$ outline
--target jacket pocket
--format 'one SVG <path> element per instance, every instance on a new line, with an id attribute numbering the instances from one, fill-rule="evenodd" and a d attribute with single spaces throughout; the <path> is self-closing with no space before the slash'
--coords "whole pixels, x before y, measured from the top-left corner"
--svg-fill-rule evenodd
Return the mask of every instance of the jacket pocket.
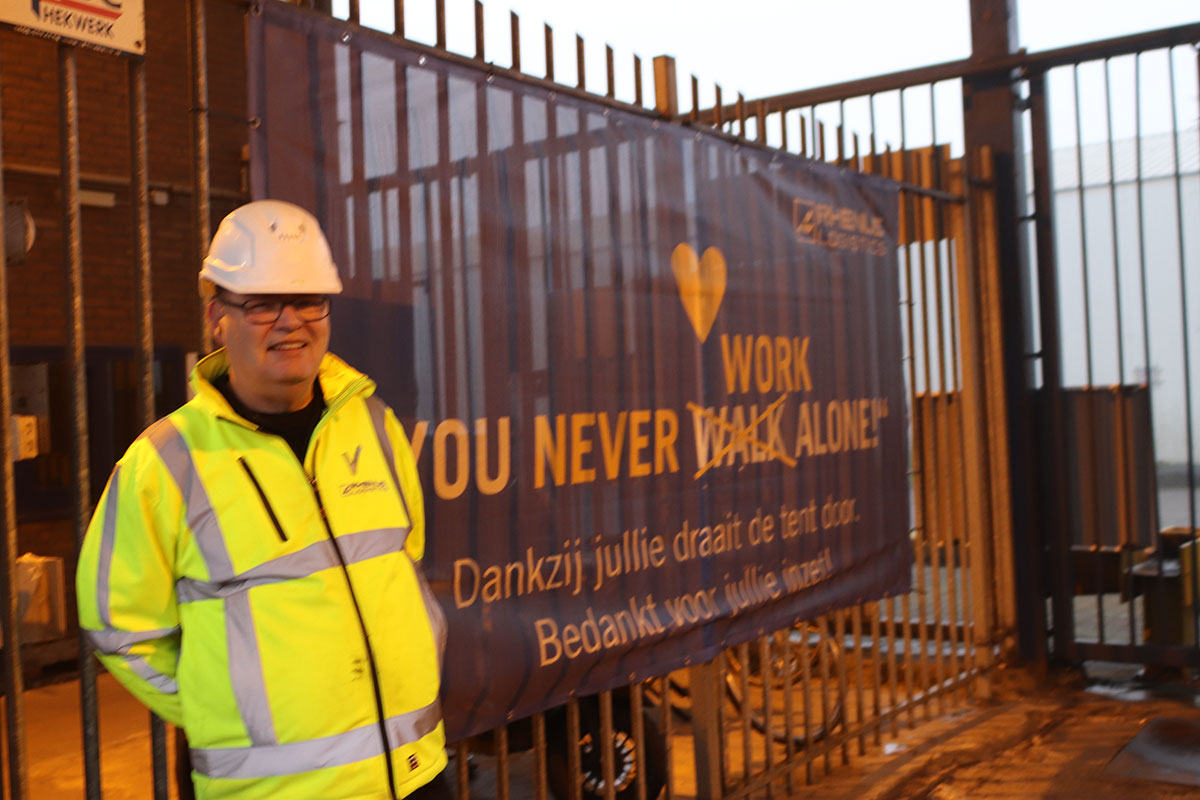
<path id="1" fill-rule="evenodd" d="M 286 543 L 288 539 L 282 527 L 274 510 L 260 484 L 248 464 L 243 457 L 239 457 L 237 462 L 241 465 L 258 494 L 264 507 L 268 514 L 281 541 Z"/>

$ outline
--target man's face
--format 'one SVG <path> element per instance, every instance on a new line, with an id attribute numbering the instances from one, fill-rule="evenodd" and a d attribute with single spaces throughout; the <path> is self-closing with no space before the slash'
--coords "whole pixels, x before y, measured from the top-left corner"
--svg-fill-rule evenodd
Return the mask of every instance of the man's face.
<path id="1" fill-rule="evenodd" d="M 328 347 L 330 335 L 330 318 L 307 321 L 320 312 L 317 308 L 327 298 L 313 295 L 245 295 L 222 291 L 209 305 L 210 320 L 214 326 L 214 340 L 226 348 L 234 389 L 242 400 L 256 410 L 272 412 L 302 408 L 311 396 L 308 392 Z M 276 320 L 270 321 L 273 310 L 269 303 L 285 302 Z"/>

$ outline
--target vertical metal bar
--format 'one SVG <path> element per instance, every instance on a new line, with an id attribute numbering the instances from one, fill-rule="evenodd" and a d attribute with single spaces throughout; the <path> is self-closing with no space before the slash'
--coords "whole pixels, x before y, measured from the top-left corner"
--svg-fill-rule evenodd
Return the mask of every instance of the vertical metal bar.
<path id="1" fill-rule="evenodd" d="M 519 73 L 521 69 L 521 56 L 520 33 L 519 15 L 514 11 L 510 11 L 510 28 L 511 50 L 511 68 Z"/>
<path id="2" fill-rule="evenodd" d="M 605 800 L 616 800 L 615 783 L 615 765 L 613 741 L 614 736 L 612 702 L 612 691 L 604 691 L 598 697 L 599 703 L 600 729 L 599 742 L 593 743 L 600 748 L 601 758 L 601 771 L 603 783 L 602 792 Z"/>
<path id="3" fill-rule="evenodd" d="M 796 627 L 776 632 L 776 646 L 780 650 L 783 666 L 783 709 L 785 740 L 785 760 L 788 764 L 792 763 L 796 753 L 795 728 L 795 694 L 794 690 L 797 665 L 794 646 L 790 638 L 796 635 Z M 789 795 L 795 794 L 794 769 L 788 769 L 786 777 L 786 790 Z"/>
<path id="4" fill-rule="evenodd" d="M 945 469 L 947 510 L 944 561 L 947 591 L 950 674 L 953 679 L 959 677 L 960 630 L 964 646 L 966 641 L 966 603 L 965 590 L 960 600 L 958 589 L 959 576 L 964 574 L 967 542 L 964 503 L 966 481 L 963 477 L 965 465 L 965 396 L 961 379 L 958 340 L 958 315 L 953 314 L 956 309 L 955 266 L 950 242 L 955 232 L 946 230 L 947 201 L 939 199 L 935 202 L 934 233 L 937 262 L 937 284 L 939 315 L 939 338 L 943 364 L 942 377 L 943 390 L 953 402 L 947 404 Z M 950 168 L 947 149 L 939 149 L 940 156 L 934 159 L 936 188 L 948 192 L 950 185 Z M 942 241 L 946 242 L 945 269 L 948 288 L 943 296 Z M 936 97 L 931 94 L 931 119 L 936 143 Z M 949 378 L 946 377 L 945 360 L 947 356 L 945 338 L 949 337 Z M 949 332 L 944 335 L 941 328 L 947 315 Z M 970 687 L 964 686 L 964 698 Z M 961 460 L 955 462 L 955 452 Z"/>
<path id="5" fill-rule="evenodd" d="M 838 158 L 838 165 L 844 164 L 845 156 L 845 100 L 841 98 L 838 102 L 839 121 L 837 126 L 838 138 L 837 146 Z"/>
<path id="6" fill-rule="evenodd" d="M 972 461 L 987 463 L 986 448 L 979 448 L 979 437 L 985 433 L 984 414 L 980 412 L 977 394 L 980 383 L 978 357 L 982 342 L 972 340 L 982 337 L 979 323 L 977 278 L 984 272 L 982 261 L 978 264 L 971 263 L 969 249 L 974 227 L 968 224 L 968 213 L 976 213 L 976 202 L 970 194 L 970 157 L 960 159 L 958 168 L 950 171 L 952 192 L 964 198 L 964 202 L 950 205 L 950 238 L 955 244 L 948 257 L 951 304 L 957 303 L 957 315 L 950 327 L 952 358 L 960 407 L 958 418 L 959 443 L 957 473 L 964 475 L 960 491 L 954 493 L 956 529 L 961 531 L 955 580 L 961 579 L 962 642 L 964 649 L 964 669 L 969 676 L 975 672 L 975 637 L 976 601 L 973 577 L 975 569 L 973 543 L 989 533 L 985 508 L 973 508 L 969 497 L 985 496 L 986 492 L 977 485 L 979 474 L 988 474 L 987 468 L 971 467 Z M 975 692 L 976 681 L 968 681 L 964 692 L 968 698 Z M 960 356 L 959 335 L 961 326 L 963 341 Z M 986 613 L 978 616 L 986 620 Z"/>
<path id="7" fill-rule="evenodd" d="M 814 731 L 812 721 L 812 716 L 814 712 L 812 700 L 812 667 L 809 641 L 813 626 L 807 621 L 798 626 L 800 637 L 800 665 L 801 669 L 802 705 L 801 712 L 802 716 L 804 749 L 806 753 L 811 752 Z M 813 759 L 807 758 L 805 765 L 805 785 L 811 785 L 814 779 L 813 772 Z"/>
<path id="8" fill-rule="evenodd" d="M 494 742 L 496 769 L 497 800 L 509 800 L 510 794 L 510 775 L 508 735 L 507 725 L 501 725 L 494 729 Z"/>
<path id="9" fill-rule="evenodd" d="M 1128 618 L 1128 644 L 1137 644 L 1133 595 L 1133 576 L 1129 574 L 1132 563 L 1125 565 L 1126 557 L 1132 555 L 1133 522 L 1136 518 L 1132 510 L 1133 506 L 1131 454 L 1127 450 L 1125 399 L 1124 395 L 1125 375 L 1124 342 L 1120 260 L 1114 148 L 1113 143 L 1114 136 L 1110 74 L 1111 62 L 1107 57 L 1104 61 L 1104 90 L 1107 130 L 1108 186 L 1112 240 L 1114 296 L 1117 328 L 1118 379 L 1114 394 L 1114 418 L 1117 479 L 1117 515 L 1120 573 L 1119 580 L 1130 598 Z M 1135 141 L 1135 147 L 1140 147 L 1140 143 Z"/>
<path id="10" fill-rule="evenodd" d="M 543 713 L 535 714 L 532 721 L 533 729 L 534 758 L 535 762 L 534 769 L 534 800 L 546 800 L 548 791 L 547 770 L 547 744 L 545 718 Z"/>
<path id="11" fill-rule="evenodd" d="M 756 106 L 756 140 L 761 143 L 766 143 L 766 121 L 765 106 L 762 100 L 758 100 Z"/>
<path id="12" fill-rule="evenodd" d="M 435 43 L 437 48 L 442 49 L 446 49 L 447 41 L 445 0 L 435 0 L 436 38 Z"/>
<path id="13" fill-rule="evenodd" d="M 1191 595 L 1193 599 L 1192 612 L 1193 642 L 1200 643 L 1200 545 L 1195 536 L 1197 520 L 1192 391 L 1190 355 L 1190 334 L 1186 272 L 1186 254 L 1184 224 L 1182 213 L 1183 204 L 1180 161 L 1178 141 L 1180 128 L 1173 51 L 1168 47 L 1167 52 L 1172 128 L 1172 149 L 1173 177 L 1176 200 L 1176 220 L 1179 272 L 1180 297 L 1184 369 L 1186 433 L 1188 460 L 1189 539 L 1194 544 L 1190 549 L 1193 558 Z"/>
<path id="14" fill-rule="evenodd" d="M 1048 465 L 1048 475 L 1064 474 L 1066 449 L 1063 427 L 1061 360 L 1062 356 L 1058 326 L 1058 284 L 1054 222 L 1054 205 L 1051 166 L 1051 148 L 1044 72 L 1029 76 L 1029 99 L 1036 224 L 1036 258 L 1038 275 L 1039 321 L 1042 357 L 1042 381 L 1049 432 L 1044 450 L 1053 462 Z M 1064 497 L 1054 496 L 1049 499 L 1052 562 L 1058 574 L 1054 582 L 1053 625 L 1056 659 L 1070 659 L 1074 655 L 1075 631 L 1072 569 L 1069 550 L 1071 514 Z"/>
<path id="15" fill-rule="evenodd" d="M 581 762 L 579 742 L 581 737 L 580 716 L 579 702 L 572 698 L 567 705 L 567 736 L 569 792 L 567 800 L 582 800 L 582 779 Z"/>
<path id="16" fill-rule="evenodd" d="M 640 57 L 635 54 L 634 60 L 635 105 L 639 106 L 643 106 L 643 89 L 642 62 Z"/>
<path id="17" fill-rule="evenodd" d="M 7 287 L 7 249 L 5 239 L 5 194 L 3 180 L 3 151 L 0 145 L 0 420 L 6 421 L 0 426 L 0 487 L 3 509 L 3 565 L 0 569 L 0 601 L 3 607 L 3 686 L 5 697 L 5 732 L 7 740 L 7 770 L 9 797 L 13 800 L 25 800 L 29 797 L 25 731 L 25 704 L 19 630 L 18 595 L 15 570 L 19 552 L 16 518 L 16 501 L 14 489 L 12 426 L 7 422 L 11 417 L 12 379 L 10 357 L 10 323 Z"/>
<path id="18" fill-rule="evenodd" d="M 758 638 L 760 668 L 763 678 L 763 708 L 762 712 L 763 724 L 764 769 L 769 772 L 774 766 L 775 749 L 773 744 L 774 734 L 774 704 L 773 700 L 775 675 L 774 663 L 771 651 L 771 635 L 765 635 Z M 775 796 L 774 785 L 770 784 L 768 788 L 768 797 L 772 800 Z"/>
<path id="19" fill-rule="evenodd" d="M 737 657 L 742 665 L 739 675 L 739 688 L 741 699 L 742 744 L 743 766 L 743 781 L 748 781 L 751 774 L 753 728 L 751 718 L 751 703 L 749 679 L 750 665 L 750 652 L 748 643 L 744 642 L 737 647 Z"/>
<path id="20" fill-rule="evenodd" d="M 877 601 L 873 606 L 870 616 L 871 630 L 870 634 L 872 645 L 872 679 L 873 713 L 876 720 L 882 716 L 882 674 L 883 644 L 881 639 L 880 620 L 881 612 L 885 601 Z M 873 734 L 874 744 L 878 747 L 882 745 L 882 724 L 875 724 Z"/>
<path id="21" fill-rule="evenodd" d="M 191 30 L 190 45 L 190 56 L 192 72 L 193 202 L 195 248 L 195 259 L 194 266 L 197 272 L 205 256 L 211 232 L 210 207 L 208 88 L 206 21 L 204 0 L 189 0 L 191 13 L 189 17 Z M 203 308 L 201 308 L 200 318 L 202 349 L 206 352 L 212 348 L 211 333 L 207 324 Z"/>
<path id="22" fill-rule="evenodd" d="M 746 139 L 746 114 L 744 93 L 738 91 L 737 98 L 737 114 L 739 126 L 739 131 L 738 136 L 742 139 Z"/>
<path id="23" fill-rule="evenodd" d="M 1153 399 L 1150 394 L 1153 390 L 1150 338 L 1148 290 L 1146 266 L 1147 262 L 1144 225 L 1144 190 L 1141 151 L 1141 91 L 1140 66 L 1142 54 L 1137 52 L 1134 63 L 1135 111 L 1135 182 L 1137 189 L 1137 221 L 1139 273 L 1142 304 L 1143 355 L 1148 403 Z M 1159 532 L 1155 529 L 1152 533 L 1158 575 L 1164 575 L 1164 555 L 1159 539 Z M 1162 587 L 1165 581 L 1156 581 L 1156 601 L 1165 603 Z M 1154 520 L 1159 523 L 1158 496 L 1156 491 L 1151 494 L 1154 505 Z M 1149 597 L 1143 597 L 1143 603 L 1147 601 Z"/>
<path id="24" fill-rule="evenodd" d="M 918 578 L 917 594 L 923 590 L 919 580 L 923 569 L 919 556 L 921 548 L 915 534 L 923 523 L 921 498 L 922 490 L 920 483 L 923 460 L 917 460 L 921 454 L 917 432 L 920 425 L 920 411 L 917 406 L 916 353 L 912 272 L 912 241 L 915 235 L 912 217 L 912 198 L 908 191 L 901 189 L 900 196 L 901 212 L 906 220 L 905 243 L 902 249 L 905 280 L 905 295 L 908 353 L 910 405 L 912 416 L 910 425 L 914 501 L 914 551 L 915 571 Z M 914 708 L 917 692 L 914 680 L 914 658 L 911 625 L 913 594 L 911 590 L 902 597 L 896 597 L 897 614 L 901 616 L 905 658 L 905 679 L 907 712 L 909 727 L 914 727 Z M 898 180 L 905 183 L 907 154 L 906 145 L 904 92 L 900 91 L 900 143 Z"/>
<path id="25" fill-rule="evenodd" d="M 808 121 L 801 111 L 799 115 L 799 125 L 800 155 L 805 157 L 808 153 L 808 143 L 807 139 L 808 135 Z"/>
<path id="26" fill-rule="evenodd" d="M 921 231 L 914 219 L 918 204 L 910 193 L 901 190 L 902 211 L 906 211 L 907 231 L 904 255 L 909 353 L 910 405 L 913 414 L 912 433 L 912 445 L 915 511 L 914 541 L 917 603 L 919 617 L 917 621 L 920 646 L 920 687 L 922 699 L 928 686 L 925 645 L 926 641 L 924 583 L 924 557 L 922 539 L 927 508 L 924 501 L 926 480 L 925 470 L 926 458 L 922 445 L 925 437 L 922 411 L 918 404 L 919 397 L 916 370 L 917 350 L 912 273 L 913 269 L 912 249 L 914 242 L 921 248 Z M 903 625 L 905 643 L 909 725 L 914 725 L 914 708 L 917 692 L 913 680 L 913 643 L 911 635 L 911 616 L 913 595 L 912 591 L 906 597 Z M 899 95 L 900 141 L 899 180 L 903 183 L 908 181 L 908 163 L 910 154 L 907 149 L 905 96 L 902 89 Z M 925 393 L 930 391 L 926 380 Z M 917 433 L 919 429 L 922 433 L 918 440 Z"/>
<path id="27" fill-rule="evenodd" d="M 788 150 L 788 139 L 787 116 L 786 110 L 780 112 L 780 126 L 781 140 L 780 149 L 786 151 Z"/>
<path id="28" fill-rule="evenodd" d="M 866 753 L 865 735 L 864 668 L 862 618 L 862 605 L 855 605 L 851 612 L 851 625 L 854 644 L 856 661 L 855 666 L 855 693 L 857 714 L 856 722 L 859 729 L 858 742 L 858 755 L 862 756 Z"/>
<path id="29" fill-rule="evenodd" d="M 826 161 L 826 150 L 825 127 L 823 120 L 816 123 L 815 132 L 818 140 L 815 146 L 817 154 L 817 158 L 822 161 Z"/>
<path id="30" fill-rule="evenodd" d="M 834 613 L 835 637 L 841 656 L 838 660 L 837 669 L 837 678 L 839 694 L 842 704 L 840 729 L 844 735 L 849 730 L 849 697 L 847 671 L 847 655 L 845 623 L 846 611 L 841 609 Z M 850 747 L 849 740 L 843 736 L 841 749 L 842 755 L 842 764 L 847 766 L 850 762 Z M 832 735 L 832 725 L 829 733 Z"/>
<path id="31" fill-rule="evenodd" d="M 360 4 L 359 0 L 349 0 L 348 15 L 348 21 L 357 24 L 360 22 Z"/>
<path id="32" fill-rule="evenodd" d="M 577 86 L 581 90 L 586 89 L 586 83 L 585 46 L 583 37 L 576 33 Z"/>
<path id="33" fill-rule="evenodd" d="M 696 123 L 699 118 L 699 96 L 698 79 L 696 75 L 692 73 L 691 78 L 691 87 L 692 107 L 689 118 L 691 122 Z"/>
<path id="34" fill-rule="evenodd" d="M 470 793 L 470 751 L 467 742 L 463 741 L 458 743 L 456 747 L 456 800 L 468 800 Z M 538 798 L 538 800 L 544 800 L 544 798 Z"/>
<path id="35" fill-rule="evenodd" d="M 394 20 L 394 34 L 401 38 L 405 38 L 405 11 L 404 6 L 405 0 L 393 0 Z"/>
<path id="36" fill-rule="evenodd" d="M 135 302 L 137 307 L 135 326 L 138 345 L 135 358 L 139 384 L 137 412 L 142 429 L 149 427 L 155 416 L 153 369 L 154 358 L 153 349 L 152 301 L 148 198 L 145 64 L 142 58 L 131 58 L 128 62 L 128 74 L 132 223 L 135 245 Z M 169 789 L 167 754 L 167 732 L 165 723 L 151 712 L 149 716 L 154 800 L 167 800 Z"/>
<path id="37" fill-rule="evenodd" d="M 58 44 L 61 187 L 63 202 L 63 261 L 66 274 L 65 313 L 71 374 L 72 440 L 72 470 L 74 477 L 72 498 L 76 552 L 81 547 L 90 512 L 90 490 L 83 316 L 82 253 L 79 196 L 79 151 L 76 55 L 74 46 Z M 98 707 L 95 663 L 80 631 L 80 685 L 84 740 L 85 793 L 88 800 L 101 800 L 99 753 Z"/>
<path id="38" fill-rule="evenodd" d="M 719 130 L 723 124 L 723 112 L 722 89 L 719 85 L 715 85 L 714 125 Z"/>
<path id="39" fill-rule="evenodd" d="M 824 729 L 824 734 L 827 739 L 831 738 L 833 734 L 833 728 L 830 717 L 831 709 L 829 699 L 829 692 L 831 680 L 831 667 L 829 655 L 828 641 L 829 635 L 828 628 L 829 622 L 826 616 L 822 615 L 817 622 L 819 630 L 818 653 L 819 666 L 821 678 L 821 724 Z M 832 773 L 832 749 L 826 749 L 824 756 L 824 771 L 827 776 Z"/>
<path id="40" fill-rule="evenodd" d="M 1080 474 L 1081 489 L 1085 481 L 1091 489 L 1084 494 L 1082 521 L 1089 530 L 1084 531 L 1084 537 L 1091 540 L 1098 633 L 1100 643 L 1105 643 L 1105 617 L 1103 603 L 1103 578 L 1100 535 L 1098 524 L 1098 510 L 1095 506 L 1099 492 L 1097 481 L 1099 468 L 1097 451 L 1094 395 L 1093 346 L 1090 300 L 1090 274 L 1086 231 L 1087 223 L 1082 152 L 1083 147 L 1079 87 L 1079 63 L 1072 66 L 1074 116 L 1076 131 L 1077 196 L 1079 200 L 1081 264 L 1083 287 L 1083 312 L 1086 378 L 1083 397 L 1085 426 L 1084 441 L 1088 447 L 1089 463 L 1086 479 Z M 1082 453 L 1079 458 L 1081 474 L 1083 470 Z"/>
<path id="41" fill-rule="evenodd" d="M 663 699 L 659 709 L 659 726 L 665 741 L 665 762 L 668 768 L 665 772 L 666 784 L 663 800 L 674 800 L 675 792 L 673 770 L 669 768 L 673 763 L 673 755 L 672 706 L 670 700 L 671 679 L 669 674 L 662 677 Z M 720 792 L 721 780 L 720 736 L 718 732 L 713 738 L 716 744 L 717 751 L 715 759 L 709 762 L 700 762 L 700 755 L 696 756 L 698 767 L 696 771 L 697 796 L 698 800 L 704 800 L 706 795 L 702 792 L 706 786 L 717 786 L 716 791 Z M 719 715 L 720 700 L 714 680 L 710 680 L 710 704 L 715 706 L 714 715 Z M 692 694 L 693 720 L 703 720 L 696 699 L 696 695 Z M 693 680 L 689 683 L 692 691 L 696 691 L 697 682 Z M 697 668 L 693 668 L 690 673 L 693 678 L 697 673 Z M 715 671 L 715 667 L 710 667 L 710 675 Z M 715 785 L 711 779 L 715 773 L 716 777 Z M 707 797 L 711 798 L 715 795 L 710 792 Z M 697 754 L 703 751 L 695 750 Z"/>
<path id="42" fill-rule="evenodd" d="M 646 737 L 644 721 L 643 687 L 641 682 L 635 681 L 631 674 L 630 700 L 631 732 L 634 740 L 637 744 L 634 755 L 636 776 L 635 793 L 637 800 L 648 800 L 647 796 L 645 747 Z M 664 702 L 669 700 L 664 695 Z"/>
<path id="43" fill-rule="evenodd" d="M 940 588 L 938 584 L 937 540 L 940 535 L 937 513 L 937 502 L 939 477 L 937 453 L 939 399 L 933 388 L 930 322 L 929 269 L 926 238 L 926 209 L 929 197 L 916 197 L 912 205 L 920 274 L 920 289 L 924 394 L 921 414 L 923 421 L 921 433 L 921 494 L 918 501 L 922 508 L 921 523 L 916 536 L 920 555 L 918 562 L 918 601 L 921 648 L 922 689 L 925 693 L 923 705 L 926 721 L 931 718 L 933 711 L 929 690 L 942 680 L 941 628 L 937 623 L 940 617 Z M 922 159 L 914 157 L 912 181 L 924 187 L 928 182 Z M 931 619 L 934 623 L 934 667 L 932 681 L 929 676 L 928 642 Z M 937 699 L 940 708 L 941 698 L 938 694 Z"/>
<path id="44" fill-rule="evenodd" d="M 550 25 L 544 24 L 545 67 L 545 76 L 547 80 L 554 81 L 554 54 L 553 31 Z"/>
<path id="45" fill-rule="evenodd" d="M 474 7 L 475 58 L 481 61 L 485 60 L 485 37 L 484 8 L 482 0 L 475 0 Z"/>
<path id="46" fill-rule="evenodd" d="M 606 70 L 606 97 L 611 98 L 615 98 L 615 67 L 614 60 L 615 56 L 614 51 L 611 45 L 605 44 Z"/>
<path id="47" fill-rule="evenodd" d="M 943 421 L 934 405 L 935 435 L 933 439 L 936 482 L 935 487 L 935 536 L 930 543 L 935 632 L 935 664 L 936 684 L 940 688 L 945 680 L 943 645 L 943 632 L 954 613 L 952 589 L 947 588 L 947 606 L 942 605 L 942 565 L 945 564 L 947 577 L 953 578 L 949 556 L 943 561 L 941 555 L 952 552 L 953 530 L 949 516 L 949 501 L 953 479 L 947 462 L 942 451 L 952 434 L 950 419 L 953 409 L 946 369 L 945 296 L 943 291 L 941 247 L 942 235 L 940 200 L 928 196 L 924 202 L 930 216 L 928 227 L 932 233 L 931 248 L 933 259 L 935 301 L 932 309 L 937 317 L 937 352 L 939 392 L 946 417 Z M 941 163 L 936 133 L 936 98 L 933 84 L 929 84 L 932 142 L 928 161 L 929 169 L 924 182 L 931 188 L 941 189 Z M 950 632 L 951 664 L 957 666 L 957 655 L 954 649 L 954 635 Z M 945 694 L 938 693 L 937 700 L 939 714 L 945 712 Z"/>

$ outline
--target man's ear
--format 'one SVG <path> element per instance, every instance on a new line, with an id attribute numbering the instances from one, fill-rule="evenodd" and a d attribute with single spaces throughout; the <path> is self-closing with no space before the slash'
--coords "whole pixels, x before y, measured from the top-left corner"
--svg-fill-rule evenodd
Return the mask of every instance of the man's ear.
<path id="1" fill-rule="evenodd" d="M 214 297 L 208 301 L 206 308 L 206 319 L 212 334 L 213 342 L 219 347 L 225 346 L 223 331 L 223 321 L 225 317 L 225 310 L 223 305 L 219 300 Z"/>

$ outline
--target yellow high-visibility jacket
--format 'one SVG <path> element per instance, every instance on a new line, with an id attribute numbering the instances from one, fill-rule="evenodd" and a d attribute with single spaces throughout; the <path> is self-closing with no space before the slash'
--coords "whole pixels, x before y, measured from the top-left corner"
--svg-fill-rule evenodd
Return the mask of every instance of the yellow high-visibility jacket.
<path id="1" fill-rule="evenodd" d="M 303 465 L 282 437 L 265 433 L 236 413 L 210 380 L 229 369 L 223 350 L 202 359 L 192 376 L 195 398 L 145 431 L 117 464 L 91 521 L 76 575 L 81 625 L 103 663 L 130 691 L 164 719 L 187 730 L 199 799 L 362 800 L 404 797 L 436 776 L 446 765 L 439 688 L 445 618 L 416 564 L 425 550 L 422 496 L 408 439 L 391 411 L 374 394 L 374 382 L 328 354 L 318 372 L 327 407 L 311 438 Z"/>

